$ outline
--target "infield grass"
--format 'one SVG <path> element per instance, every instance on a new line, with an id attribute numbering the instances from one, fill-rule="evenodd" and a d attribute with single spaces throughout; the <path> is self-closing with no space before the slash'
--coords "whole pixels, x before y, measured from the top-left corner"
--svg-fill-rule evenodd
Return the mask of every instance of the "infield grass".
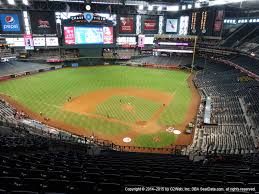
<path id="1" fill-rule="evenodd" d="M 109 117 L 118 119 L 124 121 L 130 122 L 145 121 L 150 119 L 156 110 L 158 110 L 161 105 L 161 104 L 145 99 L 134 97 L 136 96 L 114 96 L 97 106 L 96 110 L 96 114 L 99 114 L 105 116 L 109 116 Z"/>

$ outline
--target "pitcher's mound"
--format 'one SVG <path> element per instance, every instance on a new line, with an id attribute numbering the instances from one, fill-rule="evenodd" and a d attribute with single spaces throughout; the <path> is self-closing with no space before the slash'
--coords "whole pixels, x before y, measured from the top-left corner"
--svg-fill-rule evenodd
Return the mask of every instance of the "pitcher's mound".
<path id="1" fill-rule="evenodd" d="M 131 105 L 127 104 L 123 104 L 122 107 L 123 110 L 129 111 L 133 111 L 134 109 L 135 108 Z"/>

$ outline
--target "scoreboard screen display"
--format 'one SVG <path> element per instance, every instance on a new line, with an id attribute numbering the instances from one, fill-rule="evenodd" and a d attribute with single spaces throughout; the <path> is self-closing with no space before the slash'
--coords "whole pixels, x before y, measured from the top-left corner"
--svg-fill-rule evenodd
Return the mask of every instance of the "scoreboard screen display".
<path id="1" fill-rule="evenodd" d="M 69 27 L 65 26 L 64 29 L 64 36 L 65 44 L 70 45 L 90 44 L 113 44 L 113 27 L 93 27 L 77 26 Z"/>

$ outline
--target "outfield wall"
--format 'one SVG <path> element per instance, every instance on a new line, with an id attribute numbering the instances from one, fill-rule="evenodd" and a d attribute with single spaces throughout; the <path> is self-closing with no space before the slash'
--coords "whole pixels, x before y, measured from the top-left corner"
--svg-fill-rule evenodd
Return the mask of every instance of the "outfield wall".
<path id="1" fill-rule="evenodd" d="M 122 60 L 120 60 L 112 59 L 97 58 L 91 57 L 91 58 L 86 57 L 78 60 L 72 61 L 74 60 L 63 62 L 63 65 L 60 65 L 52 67 L 43 68 L 36 70 L 20 72 L 18 73 L 0 76 L 0 81 L 2 81 L 15 78 L 38 73 L 43 72 L 51 71 L 66 67 L 72 67 L 73 62 L 74 63 L 78 63 L 78 66 L 89 66 L 108 65 L 116 65 L 129 66 L 133 66 L 149 68 L 163 69 L 174 70 L 180 69 L 179 66 L 166 65 L 150 64 L 137 64 L 139 65 L 130 64 L 126 63 L 123 59 L 121 64 L 117 62 Z"/>

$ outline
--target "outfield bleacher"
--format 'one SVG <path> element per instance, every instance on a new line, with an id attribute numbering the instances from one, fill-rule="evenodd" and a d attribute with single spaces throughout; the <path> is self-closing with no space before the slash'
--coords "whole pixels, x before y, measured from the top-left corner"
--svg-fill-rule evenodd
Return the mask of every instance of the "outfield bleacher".
<path id="1" fill-rule="evenodd" d="M 238 56 L 231 60 L 231 61 L 240 66 L 258 75 L 259 75 L 259 60 L 246 56 Z"/>
<path id="2" fill-rule="evenodd" d="M 0 63 L 0 76 L 15 74 L 23 72 L 35 71 L 41 69 L 49 68 L 50 66 L 47 64 L 42 64 L 35 62 L 28 62 L 30 61 L 25 62 L 13 60 L 12 61 L 4 62 Z"/>
<path id="3" fill-rule="evenodd" d="M 155 56 L 139 57 L 131 60 L 133 61 L 133 62 L 141 64 L 147 64 L 164 65 L 171 65 L 178 66 L 182 65 L 191 64 L 191 57 L 185 57 L 174 55 L 176 56 L 167 57 L 169 56 Z"/>

